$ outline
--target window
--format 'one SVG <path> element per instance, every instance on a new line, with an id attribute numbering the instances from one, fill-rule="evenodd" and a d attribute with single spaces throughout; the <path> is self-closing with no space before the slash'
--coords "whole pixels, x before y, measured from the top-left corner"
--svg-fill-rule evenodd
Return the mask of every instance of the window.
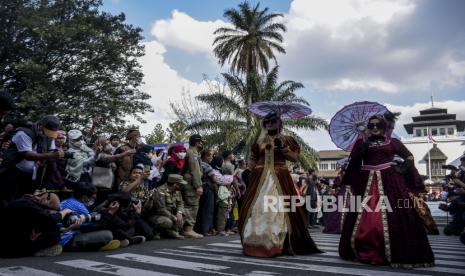
<path id="1" fill-rule="evenodd" d="M 415 134 L 415 136 L 419 137 L 422 136 L 422 130 L 420 129 L 416 129 Z"/>
<path id="2" fill-rule="evenodd" d="M 336 170 L 337 166 L 337 163 L 331 163 L 331 170 Z"/>
<path id="3" fill-rule="evenodd" d="M 320 163 L 319 168 L 319 169 L 323 171 L 327 171 L 328 169 L 328 164 L 326 163 Z"/>
<path id="4" fill-rule="evenodd" d="M 446 129 L 444 128 L 440 128 L 439 130 L 439 134 L 442 136 L 446 135 Z"/>
<path id="5" fill-rule="evenodd" d="M 432 160 L 431 163 L 431 172 L 432 176 L 445 176 L 445 170 L 443 169 L 442 168 L 443 165 L 445 165 L 445 161 Z"/>
<path id="6" fill-rule="evenodd" d="M 431 129 L 432 133 L 433 136 L 437 136 L 438 134 L 438 129 L 437 128 L 433 128 Z"/>
<path id="7" fill-rule="evenodd" d="M 447 129 L 447 134 L 450 135 L 454 135 L 454 128 L 451 128 L 451 127 Z"/>
<path id="8" fill-rule="evenodd" d="M 425 129 L 427 128 L 423 129 L 423 136 L 427 136 L 427 129 Z"/>

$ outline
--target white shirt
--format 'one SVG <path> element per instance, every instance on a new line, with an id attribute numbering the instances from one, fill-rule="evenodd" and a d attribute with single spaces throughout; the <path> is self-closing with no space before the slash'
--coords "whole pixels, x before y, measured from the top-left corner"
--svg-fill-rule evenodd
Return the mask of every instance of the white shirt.
<path id="1" fill-rule="evenodd" d="M 24 153 L 25 152 L 37 152 L 37 145 L 33 145 L 33 142 L 31 138 L 23 131 L 19 131 L 12 137 L 12 142 L 16 145 L 18 152 Z M 16 167 L 22 171 L 29 173 L 33 173 L 34 171 L 35 165 L 35 161 L 31 161 L 24 159 L 17 164 L 16 163 Z M 56 148 L 55 144 L 55 140 L 53 138 L 51 145 L 50 150 L 55 150 Z"/>

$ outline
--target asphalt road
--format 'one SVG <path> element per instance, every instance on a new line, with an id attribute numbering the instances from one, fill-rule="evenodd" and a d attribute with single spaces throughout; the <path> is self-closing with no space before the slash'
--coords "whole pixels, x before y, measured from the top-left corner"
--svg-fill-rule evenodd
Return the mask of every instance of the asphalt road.
<path id="1" fill-rule="evenodd" d="M 408 270 L 366 265 L 342 260 L 338 257 L 337 250 L 339 235 L 322 234 L 318 231 L 312 231 L 312 236 L 320 247 L 325 253 L 316 255 L 302 256 L 286 256 L 270 259 L 245 257 L 242 253 L 238 235 L 227 237 L 209 237 L 199 240 L 163 240 L 153 241 L 108 252 L 64 253 L 60 256 L 54 257 L 41 257 L 14 259 L 0 259 L 0 275 L 25 275 L 29 276 L 40 275 L 50 276 L 55 275 L 144 275 L 243 275 L 253 276 L 272 275 L 374 275 L 378 276 L 387 275 L 465 275 L 465 246 L 460 243 L 457 237 L 435 236 L 429 236 L 436 258 L 436 267 L 423 269 Z"/>

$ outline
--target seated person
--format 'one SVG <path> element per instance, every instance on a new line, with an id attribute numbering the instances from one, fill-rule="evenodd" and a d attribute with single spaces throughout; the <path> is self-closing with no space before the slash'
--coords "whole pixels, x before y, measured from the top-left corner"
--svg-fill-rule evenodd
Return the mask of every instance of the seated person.
<path id="1" fill-rule="evenodd" d="M 179 232 L 183 227 L 186 222 L 185 216 L 187 215 L 184 210 L 184 206 L 182 196 L 180 192 L 183 186 L 188 184 L 187 183 L 180 174 L 172 174 L 168 176 L 167 183 L 164 184 L 155 189 L 150 199 L 145 203 L 143 211 L 145 220 L 154 228 L 155 235 L 159 236 L 159 233 L 163 233 L 172 238 L 179 239 L 184 239 L 184 236 L 180 235 Z"/>
<path id="2" fill-rule="evenodd" d="M 120 247 L 120 241 L 114 240 L 112 232 L 105 229 L 99 224 L 94 223 L 100 219 L 101 215 L 97 213 L 90 213 L 89 209 L 93 204 L 95 200 L 97 191 L 96 187 L 92 183 L 86 182 L 79 182 L 75 185 L 72 197 L 62 202 L 61 205 L 61 210 L 68 209 L 73 212 L 64 218 L 63 225 L 66 227 L 62 233 L 60 243 L 64 248 L 65 250 L 74 251 L 81 251 L 112 250 Z"/>
<path id="3" fill-rule="evenodd" d="M 0 257 L 24 257 L 36 255 L 45 256 L 43 255 L 54 256 L 59 255 L 63 249 L 58 245 L 60 240 L 60 233 L 59 228 L 53 215 L 54 213 L 52 209 L 59 209 L 59 202 L 58 197 L 54 194 L 44 193 L 39 195 L 27 195 L 10 203 L 6 208 L 2 210 L 0 216 L 4 222 L 8 222 L 8 227 L 0 227 Z M 68 210 L 60 213 L 55 211 L 60 219 L 68 212 Z"/>
<path id="4" fill-rule="evenodd" d="M 140 202 L 135 202 L 131 200 L 131 195 L 123 192 L 113 194 L 109 194 L 108 198 L 97 210 L 102 214 L 102 218 L 99 223 L 112 232 L 114 238 L 120 240 L 121 247 L 124 247 L 133 244 L 141 243 L 152 238 L 153 234 L 152 229 L 140 218 L 141 208 L 142 207 Z"/>
<path id="5" fill-rule="evenodd" d="M 120 182 L 119 191 L 123 192 L 130 193 L 133 201 L 137 201 L 135 200 L 140 200 L 142 205 L 146 202 L 145 201 L 151 197 L 152 191 L 148 185 L 144 181 L 150 173 L 145 171 L 143 166 L 136 166 L 131 169 L 129 180 Z"/>

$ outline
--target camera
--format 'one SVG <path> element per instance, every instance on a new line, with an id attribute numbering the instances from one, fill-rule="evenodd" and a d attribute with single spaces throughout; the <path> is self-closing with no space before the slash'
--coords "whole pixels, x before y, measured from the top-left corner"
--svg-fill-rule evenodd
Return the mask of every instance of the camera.
<path id="1" fill-rule="evenodd" d="M 64 154 L 64 158 L 67 159 L 73 159 L 74 157 L 74 152 L 65 152 Z"/>
<path id="2" fill-rule="evenodd" d="M 83 223 L 94 222 L 99 221 L 101 218 L 101 214 L 94 212 L 87 215 L 79 215 L 75 213 L 71 213 L 66 216 L 63 220 L 63 226 L 68 227 L 71 225 L 72 225 L 78 221 L 80 219 L 84 220 L 83 221 Z"/>

